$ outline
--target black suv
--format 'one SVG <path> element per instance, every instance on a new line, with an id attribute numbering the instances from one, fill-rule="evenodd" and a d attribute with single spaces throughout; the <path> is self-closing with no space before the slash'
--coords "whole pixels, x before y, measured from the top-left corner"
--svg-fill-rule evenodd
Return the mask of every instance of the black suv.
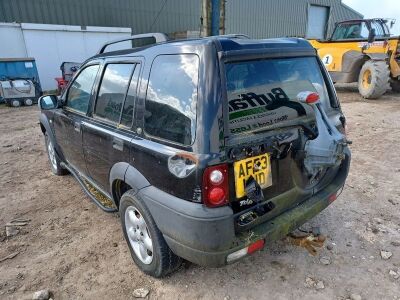
<path id="1" fill-rule="evenodd" d="M 316 52 L 306 40 L 296 38 L 255 40 L 233 35 L 178 41 L 160 41 L 160 35 L 148 34 L 158 42 L 145 46 L 109 52 L 103 47 L 99 53 L 85 62 L 60 98 L 45 96 L 40 99 L 40 126 L 45 138 L 51 169 L 57 176 L 71 172 L 86 191 L 97 190 L 90 193 L 92 199 L 107 211 L 119 210 L 123 231 L 134 261 L 144 272 L 159 278 L 179 267 L 182 258 L 203 266 L 220 266 L 237 260 L 290 233 L 332 203 L 345 182 L 350 164 L 350 153 L 345 134 L 345 120 L 330 78 Z M 114 209 L 106 208 L 98 198 L 111 199 Z"/>

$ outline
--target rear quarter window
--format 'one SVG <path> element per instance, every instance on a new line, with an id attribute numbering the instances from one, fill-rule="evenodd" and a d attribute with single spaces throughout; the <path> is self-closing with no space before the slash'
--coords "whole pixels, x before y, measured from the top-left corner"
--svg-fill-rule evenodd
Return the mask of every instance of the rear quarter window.
<path id="1" fill-rule="evenodd" d="M 193 54 L 181 54 L 177 55 L 161 55 L 156 57 L 152 64 L 148 85 L 147 94 L 145 104 L 145 132 L 149 135 L 183 145 L 191 145 L 194 141 L 195 137 L 196 117 L 196 112 L 198 93 L 198 79 L 199 59 L 197 55 Z"/>

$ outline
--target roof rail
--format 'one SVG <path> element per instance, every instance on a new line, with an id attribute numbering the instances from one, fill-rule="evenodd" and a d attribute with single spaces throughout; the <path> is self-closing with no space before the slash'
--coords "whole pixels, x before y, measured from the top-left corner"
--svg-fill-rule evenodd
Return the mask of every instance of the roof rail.
<path id="1" fill-rule="evenodd" d="M 158 43 L 167 41 L 168 39 L 167 35 L 163 33 L 147 33 L 143 34 L 133 35 L 132 36 L 115 40 L 113 40 L 104 44 L 100 49 L 97 54 L 101 54 L 105 52 L 104 50 L 109 46 L 113 44 L 115 44 L 127 41 L 132 41 L 138 39 L 148 38 L 152 37 L 155 39 L 155 43 Z"/>
<path id="2" fill-rule="evenodd" d="M 227 35 L 223 35 L 209 36 L 212 37 L 217 37 L 217 38 L 221 37 L 232 38 L 245 39 L 249 39 L 251 38 L 247 35 L 243 34 L 225 34 Z"/>

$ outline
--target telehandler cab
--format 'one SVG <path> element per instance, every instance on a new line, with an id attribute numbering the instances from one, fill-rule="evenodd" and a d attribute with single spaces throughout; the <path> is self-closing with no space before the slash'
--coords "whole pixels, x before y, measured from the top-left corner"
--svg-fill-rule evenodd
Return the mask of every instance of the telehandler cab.
<path id="1" fill-rule="evenodd" d="M 347 83 L 358 82 L 359 93 L 365 98 L 370 99 L 375 99 L 381 96 L 392 87 L 393 91 L 400 92 L 400 40 L 399 36 L 391 36 L 389 28 L 393 26 L 395 20 L 378 18 L 374 19 L 370 19 L 350 20 L 337 23 L 331 38 L 324 40 L 309 40 L 313 47 L 317 49 L 319 55 L 330 74 L 334 83 Z"/>

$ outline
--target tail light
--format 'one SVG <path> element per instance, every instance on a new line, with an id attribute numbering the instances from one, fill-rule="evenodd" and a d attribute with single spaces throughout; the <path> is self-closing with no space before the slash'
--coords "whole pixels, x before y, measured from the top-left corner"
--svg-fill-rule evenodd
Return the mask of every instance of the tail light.
<path id="1" fill-rule="evenodd" d="M 228 168 L 227 164 L 221 164 L 223 165 L 212 166 L 205 169 L 203 176 L 203 201 L 206 206 L 211 207 L 217 207 L 225 205 L 228 203 L 229 192 L 228 183 Z"/>
<path id="2" fill-rule="evenodd" d="M 317 103 L 319 100 L 319 94 L 315 92 L 305 91 L 297 94 L 297 100 L 304 103 L 311 104 Z"/>

